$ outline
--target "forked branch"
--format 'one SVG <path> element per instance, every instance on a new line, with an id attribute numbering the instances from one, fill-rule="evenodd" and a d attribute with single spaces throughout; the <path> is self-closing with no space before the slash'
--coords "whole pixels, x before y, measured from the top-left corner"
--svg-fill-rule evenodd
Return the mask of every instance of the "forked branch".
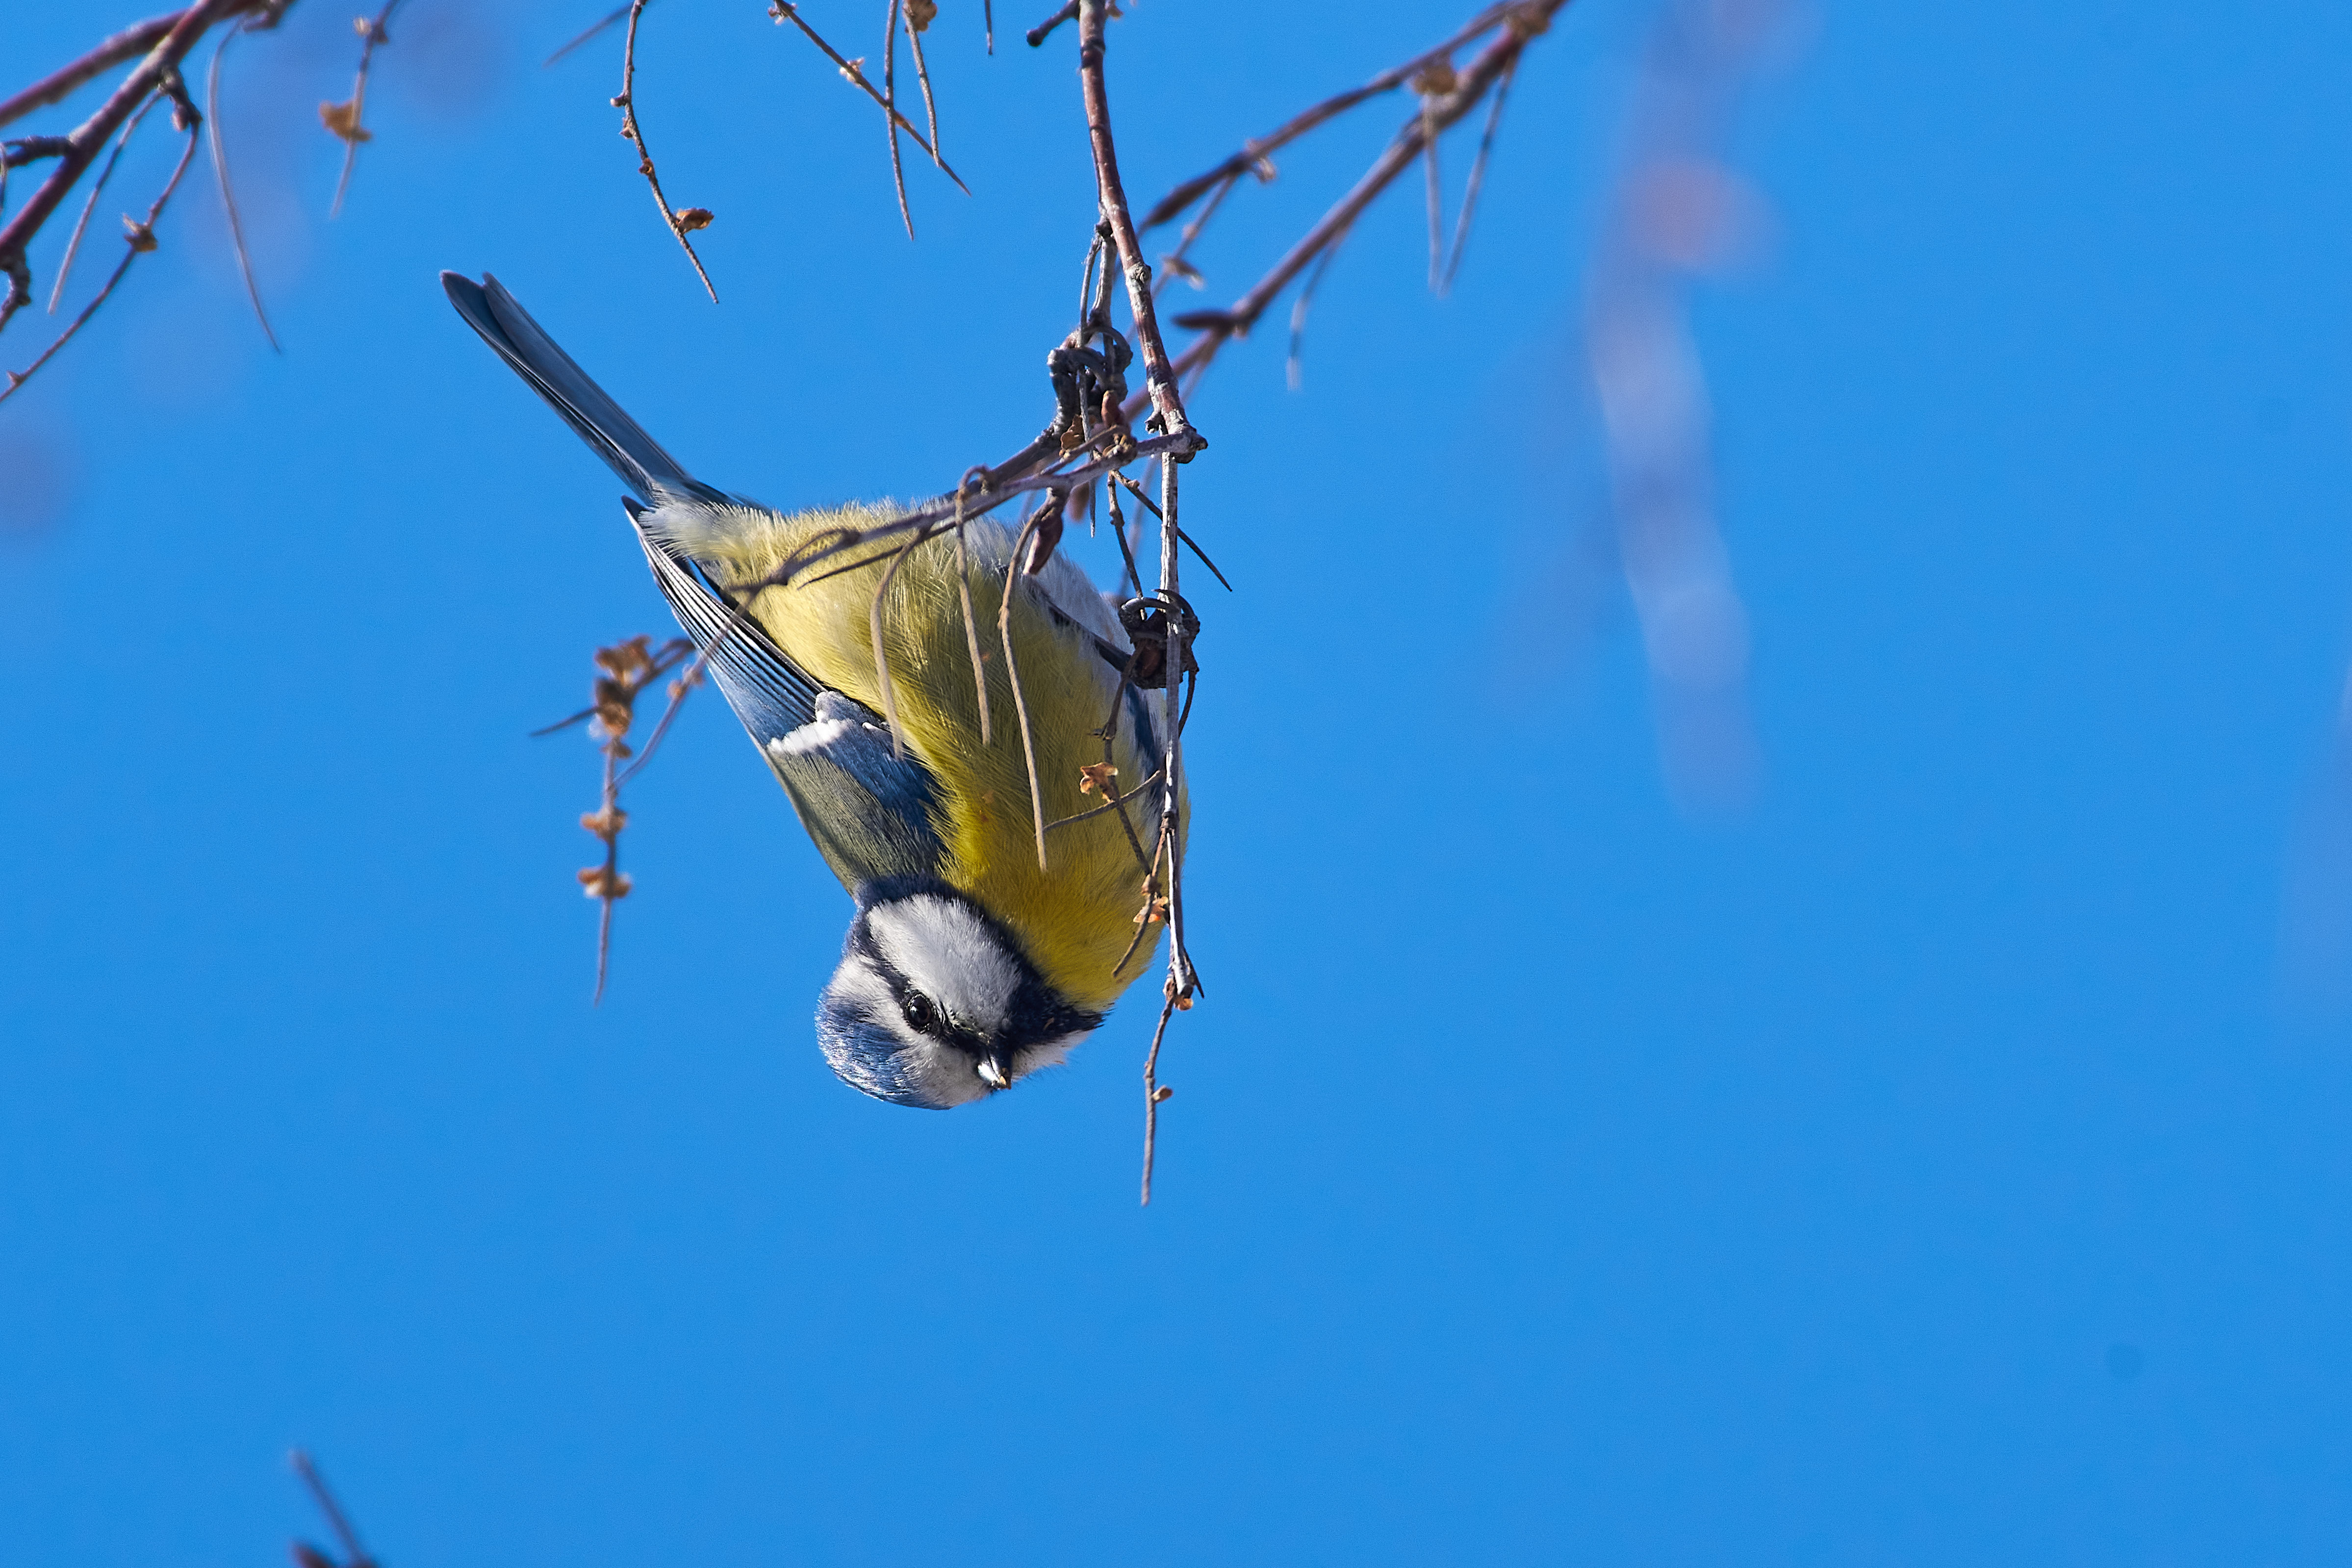
<path id="1" fill-rule="evenodd" d="M 225 19 L 268 9 L 269 0 L 200 0 L 172 17 L 159 38 L 152 31 L 167 19 L 158 18 L 115 36 L 81 58 L 0 107 L 0 122 L 58 100 L 110 66 L 135 56 L 147 39 L 145 57 L 91 116 L 69 132 L 53 167 L 25 205 L 0 226 L 0 277 L 6 279 L 6 293 L 0 297 L 0 330 L 33 298 L 27 252 L 31 242 L 112 137 L 177 74 L 182 62 L 204 35 Z"/>

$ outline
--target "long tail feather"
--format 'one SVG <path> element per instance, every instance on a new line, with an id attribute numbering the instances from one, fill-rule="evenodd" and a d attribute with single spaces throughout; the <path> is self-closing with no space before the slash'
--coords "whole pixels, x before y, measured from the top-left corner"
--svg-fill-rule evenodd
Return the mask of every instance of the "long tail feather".
<path id="1" fill-rule="evenodd" d="M 640 500 L 653 504 L 660 493 L 723 502 L 727 496 L 696 480 L 565 353 L 495 278 L 486 274 L 479 284 L 456 272 L 443 271 L 440 279 L 456 310 L 492 349 L 551 405 Z"/>

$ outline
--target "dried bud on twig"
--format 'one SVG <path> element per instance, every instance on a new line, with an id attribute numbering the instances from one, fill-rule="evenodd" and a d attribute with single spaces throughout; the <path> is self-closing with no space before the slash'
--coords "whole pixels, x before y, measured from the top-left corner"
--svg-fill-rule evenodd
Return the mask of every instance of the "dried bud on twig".
<path id="1" fill-rule="evenodd" d="M 587 898 L 609 900 L 627 896 L 631 889 L 633 882 L 627 875 L 603 865 L 583 868 L 576 874 Z"/>
<path id="2" fill-rule="evenodd" d="M 1082 795 L 1090 795 L 1099 791 L 1108 795 L 1111 780 L 1117 777 L 1118 768 L 1106 764 L 1087 764 L 1080 768 L 1080 790 Z"/>
<path id="3" fill-rule="evenodd" d="M 677 227 L 682 232 L 692 232 L 709 227 L 715 219 L 715 216 L 710 210 L 698 207 L 691 207 L 681 210 L 677 215 Z"/>
<path id="4" fill-rule="evenodd" d="M 355 144 L 372 140 L 373 133 L 359 123 L 360 100 L 356 97 L 340 103 L 320 102 L 319 112 L 323 127 L 348 145 Z"/>
<path id="5" fill-rule="evenodd" d="M 619 765 L 635 754 L 624 739 L 634 724 L 634 704 L 643 692 L 693 655 L 693 645 L 685 638 L 670 639 L 657 651 L 651 648 L 649 636 L 640 636 L 595 650 L 593 659 L 599 672 L 593 684 L 591 707 L 541 733 L 549 733 L 587 718 L 603 757 L 603 785 L 598 810 L 580 816 L 580 826 L 605 845 L 603 864 L 582 868 L 575 874 L 585 896 L 601 901 L 596 995 L 601 998 L 607 970 L 613 904 L 632 891 L 632 879 L 618 869 L 618 844 L 629 818 L 619 804 L 620 790 L 657 748 L 686 694 L 701 682 L 702 667 L 698 661 L 667 684 L 669 702 L 646 743 L 644 755 L 625 771 Z"/>

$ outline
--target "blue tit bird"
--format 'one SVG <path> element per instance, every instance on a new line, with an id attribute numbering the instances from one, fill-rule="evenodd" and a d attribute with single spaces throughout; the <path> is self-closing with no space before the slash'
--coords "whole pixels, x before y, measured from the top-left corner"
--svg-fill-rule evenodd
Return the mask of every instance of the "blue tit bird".
<path id="1" fill-rule="evenodd" d="M 1034 747 L 1043 819 L 1058 824 L 1101 804 L 1081 791 L 1082 769 L 1099 763 L 1107 727 L 1117 779 L 1150 782 L 1129 790 L 1146 835 L 1183 782 L 1156 776 L 1167 750 L 1158 709 L 1122 678 L 1131 649 L 1111 601 L 1058 552 L 1034 575 L 1011 570 L 1015 536 L 986 518 L 966 524 L 965 552 L 945 535 L 913 548 L 888 581 L 882 605 L 883 645 L 902 746 L 894 744 L 873 646 L 873 601 L 885 564 L 777 584 L 778 570 L 829 531 L 869 529 L 901 513 L 887 500 L 783 513 L 696 481 L 572 362 L 496 279 L 441 274 L 457 311 L 583 438 L 632 491 L 623 505 L 658 585 L 855 908 L 840 962 L 817 1006 L 816 1033 L 827 1062 L 852 1087 L 892 1103 L 942 1110 L 981 1100 L 1066 1058 L 1150 962 L 1159 931 L 1137 926 L 1142 870 L 1127 826 L 1104 811 L 1055 828 L 1041 868 L 1019 723 L 996 722 L 983 741 L 979 681 L 995 715 L 1016 714 L 1003 659 L 982 656 L 976 679 L 962 604 L 967 590 L 979 625 L 995 626 L 1003 602 Z"/>

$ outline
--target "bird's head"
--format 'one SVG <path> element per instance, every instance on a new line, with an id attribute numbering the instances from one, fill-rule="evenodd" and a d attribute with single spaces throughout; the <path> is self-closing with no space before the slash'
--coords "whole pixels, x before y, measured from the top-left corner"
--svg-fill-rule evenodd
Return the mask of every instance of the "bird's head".
<path id="1" fill-rule="evenodd" d="M 816 1021 L 821 1047 L 838 1077 L 865 1093 L 898 1104 L 943 1110 L 984 1098 L 1041 1068 L 1056 1064 L 1101 1021 L 1102 1015 L 1072 1005 L 1045 981 L 1005 930 L 968 896 L 934 879 L 895 879 L 861 887 L 841 963 L 821 1000 Z"/>

